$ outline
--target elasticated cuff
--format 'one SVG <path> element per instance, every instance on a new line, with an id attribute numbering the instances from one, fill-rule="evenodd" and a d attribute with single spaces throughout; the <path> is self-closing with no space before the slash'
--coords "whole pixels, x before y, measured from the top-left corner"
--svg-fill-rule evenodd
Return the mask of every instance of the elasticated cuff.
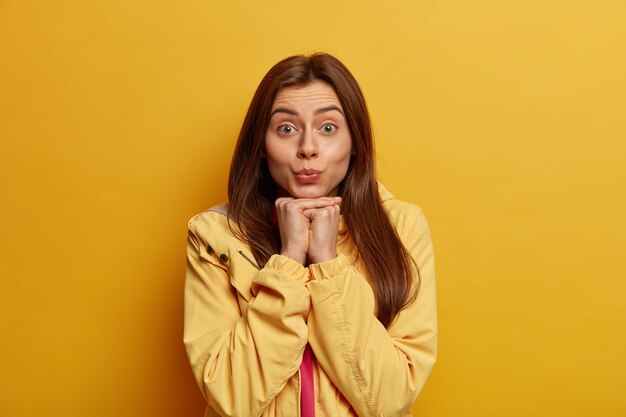
<path id="1" fill-rule="evenodd" d="M 312 264 L 308 267 L 312 280 L 319 280 L 332 279 L 337 276 L 345 273 L 346 269 L 350 267 L 348 260 L 343 254 L 339 254 L 336 258 L 323 262 L 316 264 Z"/>
<path id="2" fill-rule="evenodd" d="M 302 264 L 286 256 L 274 253 L 266 263 L 264 268 L 275 270 L 293 277 L 301 282 L 306 283 L 309 279 L 309 271 Z"/>

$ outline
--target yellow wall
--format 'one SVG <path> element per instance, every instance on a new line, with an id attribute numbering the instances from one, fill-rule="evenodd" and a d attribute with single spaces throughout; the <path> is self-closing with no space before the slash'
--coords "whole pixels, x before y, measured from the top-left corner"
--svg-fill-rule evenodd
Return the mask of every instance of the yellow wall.
<path id="1" fill-rule="evenodd" d="M 330 51 L 344 61 L 361 82 L 371 108 L 377 137 L 380 179 L 399 197 L 422 205 L 430 221 L 437 255 L 440 318 L 440 359 L 414 410 L 428 417 L 489 416 L 626 416 L 624 385 L 626 378 L 626 276 L 622 266 L 626 249 L 626 2 L 619 0 L 556 0 L 384 2 L 202 1 L 5 1 L 0 2 L 0 245 L 1 269 L 0 304 L 0 416 L 201 416 L 204 403 L 188 369 L 181 340 L 184 251 L 187 217 L 224 199 L 228 162 L 245 109 L 260 78 L 274 62 L 295 52 Z"/>

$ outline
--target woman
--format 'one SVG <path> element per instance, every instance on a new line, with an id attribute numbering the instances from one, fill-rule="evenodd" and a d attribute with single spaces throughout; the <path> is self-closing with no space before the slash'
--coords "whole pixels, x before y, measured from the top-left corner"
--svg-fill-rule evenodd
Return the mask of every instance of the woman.
<path id="1" fill-rule="evenodd" d="M 320 53 L 309 56 L 294 56 L 277 63 L 260 82 L 243 124 L 232 161 L 228 188 L 229 202 L 193 217 L 189 222 L 188 259 L 185 289 L 185 322 L 184 339 L 192 369 L 209 405 L 205 416 L 410 416 L 410 407 L 426 381 L 436 357 L 436 313 L 433 252 L 427 223 L 418 207 L 397 200 L 375 180 L 373 140 L 368 111 L 359 86 L 347 68 L 331 55 Z"/>

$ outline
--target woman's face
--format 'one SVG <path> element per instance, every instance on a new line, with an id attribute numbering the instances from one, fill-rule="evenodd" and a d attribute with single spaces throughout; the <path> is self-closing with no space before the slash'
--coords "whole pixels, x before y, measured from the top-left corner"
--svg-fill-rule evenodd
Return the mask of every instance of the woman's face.
<path id="1" fill-rule="evenodd" d="M 346 175 L 349 166 L 352 148 L 352 139 L 340 102 L 333 88 L 325 82 L 314 81 L 304 86 L 286 87 L 278 92 L 273 104 L 270 122 L 265 138 L 265 152 L 270 174 L 279 187 L 281 195 L 299 198 L 313 198 L 336 195 L 339 184 Z"/>

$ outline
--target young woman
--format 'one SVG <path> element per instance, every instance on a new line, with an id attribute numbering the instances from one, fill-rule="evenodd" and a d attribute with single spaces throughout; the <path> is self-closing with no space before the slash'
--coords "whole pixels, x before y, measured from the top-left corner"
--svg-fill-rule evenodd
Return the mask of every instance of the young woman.
<path id="1" fill-rule="evenodd" d="M 433 252 L 427 223 L 419 207 L 395 199 L 375 178 L 373 141 L 369 116 L 361 90 L 348 69 L 333 56 L 321 53 L 308 56 L 294 56 L 277 63 L 260 82 L 243 124 L 232 161 L 228 188 L 229 202 L 192 217 L 189 223 L 188 256 L 185 290 L 185 319 L 184 340 L 193 372 L 208 404 L 205 416 L 411 416 L 411 406 L 426 381 L 436 358 L 436 309 Z"/>

